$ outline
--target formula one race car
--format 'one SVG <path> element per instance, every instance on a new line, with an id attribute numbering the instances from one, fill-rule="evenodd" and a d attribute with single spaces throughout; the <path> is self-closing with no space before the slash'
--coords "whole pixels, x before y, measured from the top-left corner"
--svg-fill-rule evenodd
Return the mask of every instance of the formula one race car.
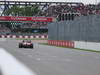
<path id="1" fill-rule="evenodd" d="M 23 40 L 23 41 L 19 43 L 19 48 L 33 48 L 33 42 L 32 44 L 31 40 Z"/>

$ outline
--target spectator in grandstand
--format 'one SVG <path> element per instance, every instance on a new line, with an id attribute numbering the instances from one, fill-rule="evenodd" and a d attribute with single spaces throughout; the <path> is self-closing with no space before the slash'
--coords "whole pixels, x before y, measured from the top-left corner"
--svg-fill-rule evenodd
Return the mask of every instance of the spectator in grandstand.
<path id="1" fill-rule="evenodd" d="M 55 5 L 48 8 L 45 12 L 49 13 L 48 14 L 48 16 L 51 16 L 58 17 L 56 16 L 60 14 L 58 13 L 78 13 L 85 16 L 87 15 L 96 14 L 100 14 L 100 3 L 97 5 L 90 4 L 92 5 L 88 4 L 90 5 L 80 5 L 82 4 L 74 5 L 66 5 L 68 4 L 62 5 Z M 51 11 L 52 12 L 47 12 L 47 11 Z M 53 10 L 52 11 L 52 9 L 53 9 Z"/>
<path id="2" fill-rule="evenodd" d="M 0 24 L 0 33 L 3 34 L 10 33 L 12 31 L 4 25 L 2 24 Z"/>

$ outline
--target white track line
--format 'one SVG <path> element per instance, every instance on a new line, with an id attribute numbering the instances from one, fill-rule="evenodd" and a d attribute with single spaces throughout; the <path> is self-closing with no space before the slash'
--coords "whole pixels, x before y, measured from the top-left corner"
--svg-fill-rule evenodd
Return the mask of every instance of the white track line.
<path id="1" fill-rule="evenodd" d="M 37 75 L 34 73 L 24 65 L 11 55 L 7 52 L 5 52 L 7 51 L 1 48 L 0 49 L 0 70 L 2 71 L 3 75 Z"/>

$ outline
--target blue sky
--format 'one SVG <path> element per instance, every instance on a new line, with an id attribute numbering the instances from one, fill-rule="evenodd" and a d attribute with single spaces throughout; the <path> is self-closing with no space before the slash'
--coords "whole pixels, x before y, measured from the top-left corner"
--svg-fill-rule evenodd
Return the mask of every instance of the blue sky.
<path id="1" fill-rule="evenodd" d="M 56 0 L 58 2 L 59 1 L 60 2 L 62 1 L 67 2 L 65 1 L 70 2 L 83 2 L 85 4 L 94 4 L 100 2 L 100 0 Z M 54 0 L 5 0 L 8 1 L 51 1 L 49 2 L 53 1 L 51 2 L 56 1 Z"/>

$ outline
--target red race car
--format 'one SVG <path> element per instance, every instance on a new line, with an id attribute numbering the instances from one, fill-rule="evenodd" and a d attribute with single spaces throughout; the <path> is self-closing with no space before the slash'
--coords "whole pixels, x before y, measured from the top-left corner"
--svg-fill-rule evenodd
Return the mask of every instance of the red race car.
<path id="1" fill-rule="evenodd" d="M 23 41 L 19 43 L 19 48 L 33 48 L 33 42 L 32 44 L 31 40 L 23 40 Z"/>

